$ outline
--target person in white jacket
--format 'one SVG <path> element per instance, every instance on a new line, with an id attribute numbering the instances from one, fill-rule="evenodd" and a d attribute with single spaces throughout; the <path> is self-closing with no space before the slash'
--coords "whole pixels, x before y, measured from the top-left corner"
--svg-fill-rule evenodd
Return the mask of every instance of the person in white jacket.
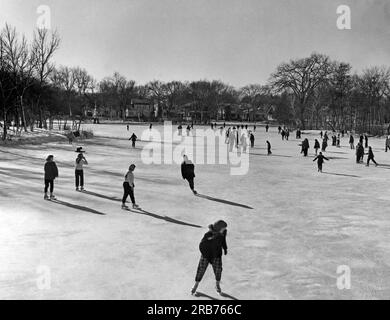
<path id="1" fill-rule="evenodd" d="M 139 209 L 139 207 L 136 203 L 135 201 L 134 190 L 135 185 L 134 182 L 134 176 L 133 172 L 136 167 L 134 164 L 131 164 L 128 171 L 125 176 L 125 181 L 123 182 L 123 186 L 124 192 L 122 200 L 122 209 L 129 209 L 126 205 L 126 200 L 129 195 L 133 206 L 133 209 Z"/>

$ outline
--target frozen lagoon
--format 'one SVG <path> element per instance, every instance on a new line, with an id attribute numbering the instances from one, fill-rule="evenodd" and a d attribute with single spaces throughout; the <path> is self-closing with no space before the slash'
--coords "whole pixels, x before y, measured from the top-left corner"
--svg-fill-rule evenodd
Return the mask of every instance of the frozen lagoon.
<path id="1" fill-rule="evenodd" d="M 204 299 L 190 296 L 199 256 L 198 244 L 210 223 L 223 218 L 228 224 L 228 255 L 223 257 L 224 266 L 221 285 L 223 292 L 238 299 L 387 299 L 390 295 L 390 259 L 388 235 L 390 230 L 388 182 L 390 154 L 384 152 L 384 139 L 370 139 L 379 167 L 355 164 L 354 150 L 350 150 L 347 136 L 341 139 L 341 148 L 329 146 L 325 155 L 331 159 L 324 164 L 324 174 L 317 173 L 316 163 L 312 162 L 314 139 L 320 136 L 312 131 L 301 136 L 310 140 L 309 158 L 303 158 L 294 132 L 288 141 L 282 141 L 274 127 L 267 134 L 262 126 L 257 128 L 255 146 L 250 152 L 249 172 L 245 175 L 232 176 L 228 165 L 196 165 L 195 185 L 198 192 L 210 198 L 195 197 L 181 177 L 179 164 L 144 165 L 140 159 L 142 148 L 149 142 L 137 142 L 137 149 L 131 149 L 129 138 L 133 131 L 139 136 L 149 126 L 131 126 L 128 132 L 125 125 L 85 125 L 93 130 L 96 138 L 79 143 L 87 150 L 86 156 L 90 164 L 85 170 L 87 193 L 77 193 L 74 189 L 74 163 L 76 146 L 65 142 L 8 147 L 0 146 L 0 241 L 0 299 Z M 135 197 L 145 214 L 120 210 L 123 177 L 130 163 L 137 163 Z M 43 201 L 43 164 L 47 154 L 54 154 L 60 173 L 54 192 L 62 203 Z M 351 268 L 351 290 L 337 289 L 337 269 L 342 264 Z M 210 265 L 198 290 L 206 295 L 221 299 L 214 291 L 214 277 Z M 39 283 L 46 270 L 51 277 L 50 288 L 40 288 Z M 265 140 L 272 142 L 273 156 L 266 156 Z"/>

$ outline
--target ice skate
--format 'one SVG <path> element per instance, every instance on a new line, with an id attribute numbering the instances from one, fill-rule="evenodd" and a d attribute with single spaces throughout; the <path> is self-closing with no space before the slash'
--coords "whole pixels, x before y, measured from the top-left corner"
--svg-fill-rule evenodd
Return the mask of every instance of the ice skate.
<path id="1" fill-rule="evenodd" d="M 79 191 L 79 187 L 76 187 L 76 191 Z"/>
<path id="2" fill-rule="evenodd" d="M 219 282 L 217 282 L 215 288 L 218 294 L 219 293 L 220 294 L 222 292 Z"/>
<path id="3" fill-rule="evenodd" d="M 195 283 L 191 290 L 191 294 L 193 295 L 196 294 L 196 291 L 198 287 L 198 283 Z"/>
<path id="4" fill-rule="evenodd" d="M 126 204 L 122 204 L 121 208 L 124 209 L 128 209 L 128 206 Z"/>
<path id="5" fill-rule="evenodd" d="M 192 190 L 193 194 L 196 195 L 199 193 L 195 190 Z"/>
<path id="6" fill-rule="evenodd" d="M 44 195 L 44 200 L 48 200 L 49 198 L 46 192 Z"/>
<path id="7" fill-rule="evenodd" d="M 56 196 L 53 194 L 50 195 L 50 200 L 57 200 Z"/>
<path id="8" fill-rule="evenodd" d="M 134 208 L 132 209 L 140 209 L 139 205 L 138 205 L 134 203 L 132 207 Z"/>
<path id="9" fill-rule="evenodd" d="M 83 186 L 82 188 L 81 186 L 80 191 L 84 191 L 85 190 Z"/>

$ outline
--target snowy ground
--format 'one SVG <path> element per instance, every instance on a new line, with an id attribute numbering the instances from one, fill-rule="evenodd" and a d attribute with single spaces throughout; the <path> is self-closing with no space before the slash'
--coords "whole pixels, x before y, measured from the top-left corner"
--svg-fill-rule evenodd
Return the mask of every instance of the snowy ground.
<path id="1" fill-rule="evenodd" d="M 81 144 L 87 151 L 86 188 L 90 193 L 74 192 L 74 169 L 75 147 L 64 142 L 17 146 L 0 146 L 0 298 L 45 299 L 286 299 L 382 299 L 390 297 L 390 247 L 389 243 L 390 219 L 387 209 L 390 200 L 388 178 L 390 166 L 390 153 L 384 153 L 384 139 L 369 139 L 380 167 L 366 167 L 355 163 L 354 154 L 348 147 L 348 137 L 342 138 L 342 148 L 329 147 L 326 154 L 331 160 L 324 164 L 324 174 L 318 174 L 312 156 L 315 133 L 303 134 L 310 139 L 310 158 L 302 157 L 295 135 L 282 142 L 274 127 L 266 134 L 264 128 L 258 127 L 255 148 L 251 150 L 249 173 L 242 176 L 231 176 L 227 165 L 197 165 L 195 183 L 198 191 L 209 198 L 195 197 L 181 178 L 179 165 L 145 165 L 140 160 L 141 148 L 148 142 L 139 142 L 136 149 L 131 149 L 128 138 L 133 131 L 140 137 L 146 126 L 132 126 L 128 133 L 124 125 L 87 125 L 93 129 L 96 137 Z M 192 297 L 190 293 L 199 257 L 198 244 L 209 224 L 221 218 L 228 222 L 228 255 L 223 257 L 224 268 L 221 286 L 227 297 L 217 296 L 214 290 L 214 277 L 210 266 L 199 288 L 201 297 Z M 120 207 L 123 175 L 131 162 L 136 163 L 136 200 L 146 212 L 140 213 L 123 211 Z M 43 164 L 47 154 L 54 154 L 60 173 L 55 192 L 61 203 L 43 201 Z M 336 285 L 338 275 L 336 271 L 341 264 L 351 268 L 351 290 L 339 290 Z M 265 142 L 268 138 L 273 144 L 273 156 L 266 156 Z M 43 275 L 50 275 L 50 288 L 39 285 L 42 279 Z"/>

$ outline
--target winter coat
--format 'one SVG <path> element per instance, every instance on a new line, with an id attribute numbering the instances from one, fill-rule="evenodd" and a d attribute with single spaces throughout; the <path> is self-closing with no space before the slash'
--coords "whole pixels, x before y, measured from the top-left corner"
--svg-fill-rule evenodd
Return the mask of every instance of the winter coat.
<path id="1" fill-rule="evenodd" d="M 220 258 L 222 255 L 222 248 L 225 254 L 227 253 L 227 249 L 226 238 L 227 233 L 226 229 L 223 233 L 217 232 L 210 226 L 210 229 L 207 233 L 206 232 L 199 245 L 199 248 L 201 252 L 203 257 L 207 259 L 210 263 L 214 258 Z"/>
<path id="2" fill-rule="evenodd" d="M 324 162 L 324 158 L 325 160 L 329 160 L 329 159 L 322 155 L 320 155 L 316 156 L 313 160 L 313 162 L 317 160 L 318 160 L 318 164 L 322 164 Z"/>
<path id="3" fill-rule="evenodd" d="M 44 164 L 45 179 L 48 180 L 54 180 L 57 176 L 58 178 L 58 169 L 55 162 L 53 161 L 49 161 Z"/>
<path id="4" fill-rule="evenodd" d="M 193 163 L 189 163 L 183 162 L 181 165 L 181 171 L 183 179 L 193 179 L 195 176 L 194 169 L 194 165 Z"/>

